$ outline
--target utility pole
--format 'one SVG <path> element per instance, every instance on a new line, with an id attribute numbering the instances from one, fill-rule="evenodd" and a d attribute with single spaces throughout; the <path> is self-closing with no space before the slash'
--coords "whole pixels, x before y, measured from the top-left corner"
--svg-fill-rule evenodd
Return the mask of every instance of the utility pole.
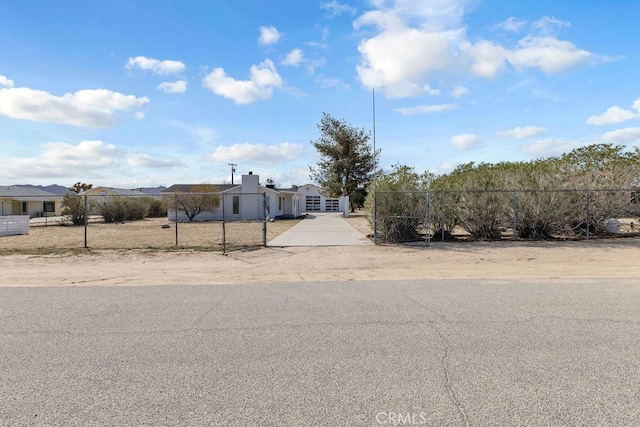
<path id="1" fill-rule="evenodd" d="M 231 166 L 231 183 L 233 186 L 234 182 L 234 173 L 236 170 L 235 168 L 237 165 L 238 164 L 228 163 L 229 166 Z"/>

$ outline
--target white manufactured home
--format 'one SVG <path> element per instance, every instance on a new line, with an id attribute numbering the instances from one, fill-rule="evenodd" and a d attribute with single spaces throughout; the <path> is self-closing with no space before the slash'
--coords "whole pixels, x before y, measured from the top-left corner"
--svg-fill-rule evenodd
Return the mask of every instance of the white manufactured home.
<path id="1" fill-rule="evenodd" d="M 304 208 L 301 194 L 295 189 L 278 189 L 270 185 L 264 186 L 259 184 L 259 176 L 250 172 L 246 175 L 242 175 L 242 183 L 237 185 L 214 185 L 220 193 L 220 201 L 215 211 L 202 212 L 195 217 L 195 221 L 225 220 L 230 221 L 259 220 L 267 218 L 296 218 L 302 215 Z M 187 221 L 188 217 L 184 211 L 174 209 L 169 201 L 168 212 L 168 220 Z M 194 185 L 188 184 L 178 184 L 163 190 L 164 194 L 176 193 L 177 194 L 190 192 Z"/>

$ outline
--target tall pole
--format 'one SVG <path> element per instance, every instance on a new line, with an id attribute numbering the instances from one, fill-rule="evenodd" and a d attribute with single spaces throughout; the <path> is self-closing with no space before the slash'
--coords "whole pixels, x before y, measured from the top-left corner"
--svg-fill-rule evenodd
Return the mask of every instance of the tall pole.
<path id="1" fill-rule="evenodd" d="M 377 166 L 378 162 L 376 150 L 376 126 L 375 103 L 375 88 L 372 91 L 372 105 L 373 109 L 372 113 L 373 117 L 373 134 L 374 168 L 374 189 L 373 187 L 374 195 L 374 245 L 377 245 L 377 194 L 376 190 L 377 184 Z"/>
<path id="2" fill-rule="evenodd" d="M 233 186 L 234 182 L 234 176 L 235 168 L 237 165 L 238 164 L 228 163 L 229 166 L 231 166 L 231 183 Z"/>

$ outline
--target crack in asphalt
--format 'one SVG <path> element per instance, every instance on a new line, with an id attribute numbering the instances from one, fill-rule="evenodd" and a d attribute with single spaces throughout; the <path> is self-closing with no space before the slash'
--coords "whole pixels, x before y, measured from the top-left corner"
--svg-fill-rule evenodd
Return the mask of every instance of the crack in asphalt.
<path id="1" fill-rule="evenodd" d="M 449 361 L 452 351 L 450 345 L 441 332 L 437 329 L 437 320 L 423 322 L 429 325 L 444 347 L 444 355 L 441 360 L 445 378 L 445 387 L 451 400 L 457 411 L 464 427 L 469 427 L 470 424 L 469 419 L 464 406 L 458 398 L 452 386 L 453 381 Z M 434 310 L 427 307 L 407 294 L 404 290 L 403 295 L 417 306 L 426 311 L 431 313 L 441 320 L 441 323 L 447 322 L 446 317 Z"/>

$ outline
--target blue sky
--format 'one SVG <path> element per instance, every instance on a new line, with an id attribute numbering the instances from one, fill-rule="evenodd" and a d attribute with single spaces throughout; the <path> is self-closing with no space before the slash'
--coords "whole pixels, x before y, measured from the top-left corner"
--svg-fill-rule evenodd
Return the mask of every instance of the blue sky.
<path id="1" fill-rule="evenodd" d="M 237 164 L 237 175 L 251 171 L 282 186 L 309 183 L 309 166 L 318 160 L 310 141 L 319 138 L 317 127 L 324 111 L 357 127 L 372 130 L 372 91 L 376 93 L 376 146 L 382 150 L 380 165 L 387 169 L 396 162 L 444 174 L 460 163 L 514 161 L 554 156 L 580 146 L 604 142 L 634 147 L 640 144 L 639 30 L 640 0 L 613 1 L 401 0 L 316 1 L 200 0 L 163 1 L 147 0 L 11 0 L 0 5 L 0 185 L 28 183 L 70 185 L 78 181 L 107 186 L 131 188 L 184 183 L 230 183 L 230 163 Z"/>

